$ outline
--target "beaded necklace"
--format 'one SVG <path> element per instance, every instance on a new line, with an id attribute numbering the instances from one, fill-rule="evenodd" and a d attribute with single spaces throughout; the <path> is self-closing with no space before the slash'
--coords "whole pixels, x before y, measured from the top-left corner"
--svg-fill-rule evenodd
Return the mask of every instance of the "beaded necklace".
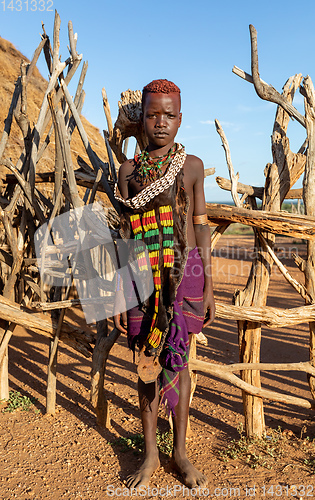
<path id="1" fill-rule="evenodd" d="M 177 151 L 177 144 L 175 143 L 170 149 L 166 155 L 162 156 L 154 157 L 150 157 L 149 152 L 145 149 L 139 154 L 135 155 L 134 159 L 136 164 L 136 179 L 142 184 L 148 181 L 152 182 L 158 179 L 162 176 L 162 168 L 170 163 L 173 159 Z"/>

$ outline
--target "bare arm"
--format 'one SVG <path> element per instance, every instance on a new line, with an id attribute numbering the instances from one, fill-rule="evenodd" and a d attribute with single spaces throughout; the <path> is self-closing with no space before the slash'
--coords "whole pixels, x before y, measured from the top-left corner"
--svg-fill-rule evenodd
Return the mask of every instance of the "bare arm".
<path id="1" fill-rule="evenodd" d="M 117 275 L 117 287 L 115 295 L 114 304 L 114 316 L 113 318 L 115 327 L 120 331 L 127 334 L 127 316 L 126 312 L 119 313 L 118 310 L 121 310 L 121 306 L 125 301 L 123 289 L 123 285 L 121 277 Z M 128 160 L 122 164 L 119 170 L 118 177 L 118 184 L 119 190 L 123 198 L 127 199 L 129 194 L 128 179 L 128 175 L 130 174 L 131 166 L 131 162 Z"/>
<path id="2" fill-rule="evenodd" d="M 211 262 L 211 240 L 210 229 L 208 225 L 196 224 L 194 226 L 195 236 L 198 250 L 202 260 L 204 271 L 204 297 L 203 295 L 204 303 L 204 310 L 206 318 L 205 325 L 206 326 L 213 322 L 215 315 L 215 305 L 213 293 L 212 271 Z M 195 169 L 196 175 L 196 180 L 194 184 L 194 216 L 206 214 L 206 207 L 204 189 L 204 170 L 202 161 L 198 162 Z"/>
<path id="3" fill-rule="evenodd" d="M 118 184 L 119 190 L 123 198 L 127 199 L 129 196 L 129 177 L 134 167 L 133 165 L 133 161 L 131 160 L 127 160 L 120 166 L 118 174 Z"/>

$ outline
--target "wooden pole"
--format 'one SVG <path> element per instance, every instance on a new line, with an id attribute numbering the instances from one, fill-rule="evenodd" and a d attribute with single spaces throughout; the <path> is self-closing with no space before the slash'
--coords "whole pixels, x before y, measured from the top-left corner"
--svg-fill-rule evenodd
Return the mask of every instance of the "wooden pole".
<path id="1" fill-rule="evenodd" d="M 287 113 L 281 107 L 288 109 L 282 103 L 291 103 L 295 92 L 300 82 L 300 75 L 290 79 L 284 85 L 282 97 L 277 101 L 279 105 L 277 110 L 272 139 L 272 149 L 275 163 L 268 164 L 265 170 L 266 180 L 262 202 L 262 208 L 265 212 L 272 211 L 280 211 L 281 204 L 294 179 L 300 175 L 301 170 L 302 158 L 298 157 L 291 152 L 286 135 L 289 118 Z M 241 306 L 262 307 L 266 305 L 270 276 L 273 260 L 267 249 L 262 246 L 256 232 L 255 237 L 256 256 L 244 291 L 238 292 L 234 295 L 235 304 Z M 263 402 L 262 398 L 258 397 L 261 385 L 259 370 L 242 370 L 241 377 L 244 383 L 256 387 L 257 397 L 243 389 L 243 400 L 245 420 L 245 430 L 248 437 L 256 436 L 261 437 L 265 429 Z M 244 322 L 239 320 L 238 325 L 240 362 L 245 363 L 260 363 L 261 325 L 252 321 Z M 261 96 L 265 88 L 260 79 L 258 69 L 257 41 L 253 41 L 253 30 L 251 30 L 252 42 L 252 71 L 256 92 Z M 264 239 L 272 251 L 275 239 L 273 234 L 264 233 Z"/>
<path id="2" fill-rule="evenodd" d="M 315 92 L 311 79 L 308 75 L 303 82 L 303 88 L 302 92 L 305 98 L 305 118 L 308 142 L 308 150 L 303 183 L 303 197 L 305 209 L 305 214 L 309 216 L 315 216 Z M 307 257 L 304 270 L 306 290 L 315 302 L 315 241 L 307 241 Z M 310 360 L 313 365 L 315 364 L 315 322 L 309 322 L 310 338 L 310 345 L 309 349 L 310 355 Z M 315 399 L 315 377 L 309 376 L 309 384 L 312 395 Z"/>
<path id="3" fill-rule="evenodd" d="M 104 381 L 106 365 L 109 353 L 114 344 L 117 340 L 120 334 L 120 332 L 115 327 L 108 336 L 108 325 L 107 320 L 98 321 L 97 328 L 97 341 L 93 353 L 91 379 L 91 386 L 90 399 L 92 404 L 96 411 L 97 417 L 97 423 L 102 426 L 108 428 L 110 425 L 110 417 L 108 403 L 104 389 Z"/>
<path id="4" fill-rule="evenodd" d="M 55 415 L 56 403 L 56 391 L 57 369 L 57 343 L 56 338 L 50 341 L 49 357 L 48 370 L 47 382 L 46 399 L 46 413 L 49 414 Z"/>

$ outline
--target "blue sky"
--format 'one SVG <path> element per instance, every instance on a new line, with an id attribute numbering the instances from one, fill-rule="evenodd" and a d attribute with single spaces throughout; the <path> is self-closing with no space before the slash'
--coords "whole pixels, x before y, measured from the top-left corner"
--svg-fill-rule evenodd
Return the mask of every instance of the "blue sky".
<path id="1" fill-rule="evenodd" d="M 86 97 L 83 114 L 101 130 L 107 127 L 102 105 L 101 88 L 106 87 L 113 118 L 117 115 L 117 104 L 121 92 L 128 89 L 142 89 L 145 84 L 156 78 L 166 78 L 173 81 L 181 88 L 183 120 L 177 139 L 186 146 L 187 152 L 201 157 L 206 167 L 216 167 L 216 176 L 229 177 L 219 135 L 215 132 L 214 119 L 219 118 L 229 142 L 234 169 L 240 173 L 240 182 L 258 185 L 264 184 L 264 167 L 271 159 L 270 141 L 276 106 L 258 99 L 253 86 L 233 74 L 231 69 L 235 64 L 250 74 L 250 49 L 249 24 L 253 24 L 258 31 L 258 46 L 261 77 L 279 90 L 291 74 L 300 73 L 315 78 L 314 56 L 315 38 L 314 22 L 315 6 L 313 1 L 305 0 L 300 8 L 296 2 L 289 0 L 285 4 L 268 0 L 264 2 L 243 1 L 181 0 L 160 0 L 156 2 L 145 0 L 88 1 L 56 0 L 0 0 L 0 36 L 10 41 L 30 59 L 40 40 L 41 20 L 45 25 L 46 32 L 52 37 L 55 8 L 61 16 L 60 51 L 63 60 L 68 56 L 67 24 L 70 19 L 78 36 L 77 50 L 89 64 L 85 85 Z M 204 181 L 207 201 L 230 201 L 230 194 L 217 187 L 214 175 Z M 289 126 L 289 135 L 293 152 L 297 150 L 305 139 L 305 132 L 300 125 L 292 122 Z M 38 65 L 43 76 L 48 77 L 43 57 Z M 295 102 L 298 109 L 303 113 L 303 100 L 299 94 Z"/>

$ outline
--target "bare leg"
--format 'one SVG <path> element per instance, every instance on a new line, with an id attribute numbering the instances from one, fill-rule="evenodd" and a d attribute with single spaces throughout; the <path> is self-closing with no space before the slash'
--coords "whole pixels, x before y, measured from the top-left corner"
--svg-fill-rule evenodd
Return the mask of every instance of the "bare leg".
<path id="1" fill-rule="evenodd" d="M 158 448 L 156 442 L 156 434 L 159 399 L 159 393 L 157 385 L 157 382 L 146 384 L 139 378 L 138 381 L 138 387 L 139 401 L 145 445 L 145 459 L 141 467 L 132 475 L 128 476 L 127 481 L 128 488 L 136 488 L 142 485 L 148 485 L 151 477 L 153 473 L 160 465 Z"/>
<path id="2" fill-rule="evenodd" d="M 174 426 L 174 441 L 172 459 L 172 467 L 180 473 L 183 478 L 185 485 L 191 488 L 199 486 L 202 487 L 206 487 L 208 481 L 206 477 L 193 466 L 189 461 L 186 454 L 186 434 L 189 410 L 190 388 L 190 379 L 188 367 L 179 373 L 179 400 L 177 405 L 175 408 L 175 417 L 173 418 Z"/>

